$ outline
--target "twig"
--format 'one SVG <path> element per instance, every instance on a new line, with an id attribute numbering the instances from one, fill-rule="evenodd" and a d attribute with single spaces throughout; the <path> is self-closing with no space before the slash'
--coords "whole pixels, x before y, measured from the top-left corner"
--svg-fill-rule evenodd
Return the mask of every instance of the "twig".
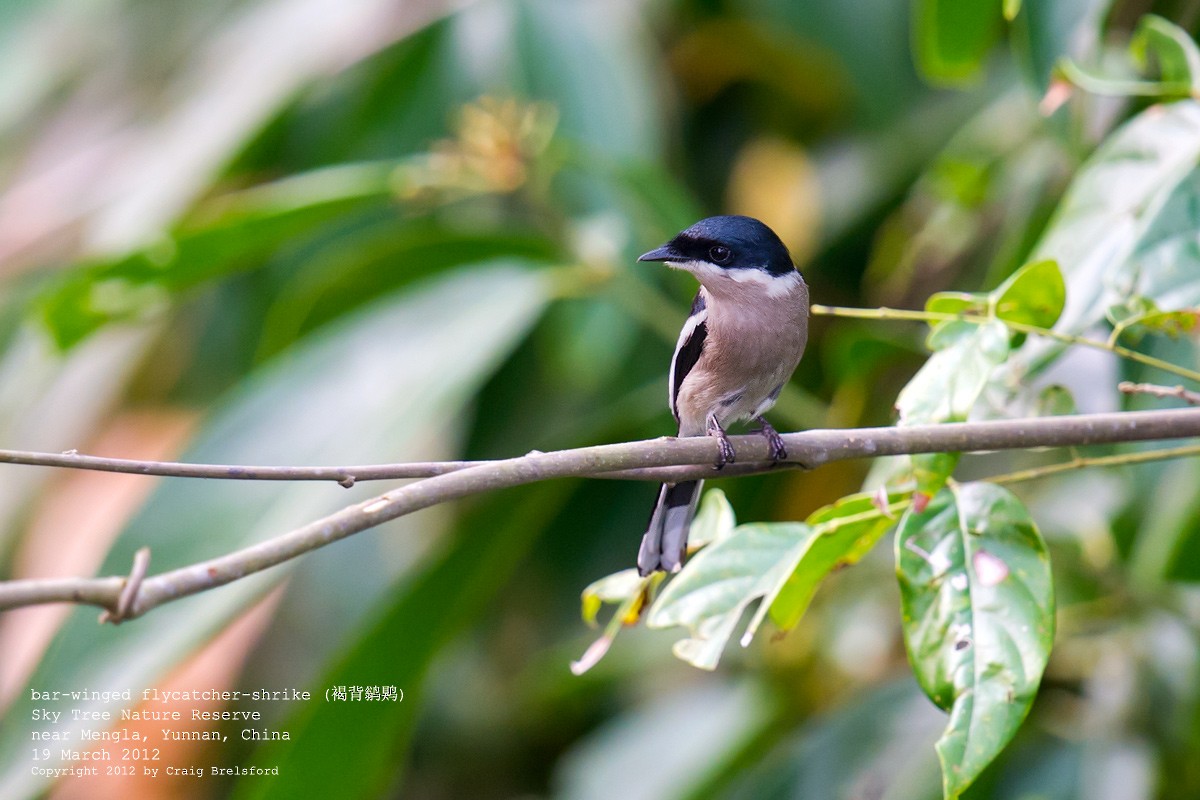
<path id="1" fill-rule="evenodd" d="M 0 450 L 0 463 L 54 467 L 153 476 L 234 480 L 275 481 L 326 481 L 351 485 L 360 481 L 418 478 L 425 478 L 488 462 L 453 461 L 447 462 L 417 462 L 393 464 L 325 467 L 313 466 L 268 466 L 207 464 L 148 461 L 85 455 L 73 450 L 62 453 L 53 453 L 13 450 Z"/>
<path id="2" fill-rule="evenodd" d="M 1180 399 L 1191 405 L 1200 405 L 1200 393 L 1189 391 L 1181 385 L 1170 387 L 1146 383 L 1136 383 L 1125 381 L 1118 385 L 1119 391 L 1128 394 L 1141 393 L 1163 398 L 1170 397 Z"/>
<path id="3" fill-rule="evenodd" d="M 150 476 L 251 481 L 299 481 L 332 482 L 348 488 L 359 482 L 427 478 L 477 466 L 500 463 L 496 460 L 430 462 L 411 462 L 350 466 L 288 466 L 232 465 L 152 461 L 84 455 L 74 451 L 58 453 L 12 450 L 0 450 L 0 463 L 19 465 L 51 467 Z M 597 474 L 593 477 L 608 479 L 658 481 L 680 480 L 682 476 L 711 477 L 697 467 L 666 467 L 614 471 Z M 729 464 L 721 475 L 730 477 L 760 473 L 773 469 L 773 462 L 767 461 Z M 804 468 L 801 463 L 781 463 L 778 468 Z"/>
<path id="4" fill-rule="evenodd" d="M 465 467 L 392 490 L 271 539 L 219 557 L 144 579 L 127 609 L 120 608 L 120 597 L 132 582 L 118 577 L 91 579 L 25 579 L 0 583 L 0 610 L 49 602 L 85 602 L 109 609 L 121 619 L 132 619 L 164 603 L 220 586 L 279 564 L 358 532 L 421 509 L 469 495 L 554 478 L 591 476 L 622 471 L 671 468 L 681 475 L 714 475 L 711 465 L 716 456 L 717 442 L 709 437 L 677 439 L 668 438 L 529 455 Z M 1177 409 L 939 425 L 841 430 L 816 430 L 784 435 L 791 462 L 811 466 L 852 458 L 934 452 L 1037 448 L 1182 438 L 1200 436 L 1200 409 Z M 741 458 L 751 463 L 768 461 L 767 442 L 760 436 L 736 436 L 732 440 Z"/>

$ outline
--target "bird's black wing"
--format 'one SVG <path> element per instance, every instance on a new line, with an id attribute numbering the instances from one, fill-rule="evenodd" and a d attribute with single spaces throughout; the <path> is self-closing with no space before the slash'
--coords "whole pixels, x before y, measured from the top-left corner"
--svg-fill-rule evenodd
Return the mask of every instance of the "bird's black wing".
<path id="1" fill-rule="evenodd" d="M 699 360 L 707 334 L 706 320 L 707 316 L 705 297 L 702 289 L 697 294 L 693 302 L 691 312 L 683 328 L 672 360 L 669 391 L 670 408 L 678 423 L 679 420 L 677 401 L 678 393 L 684 379 Z"/>

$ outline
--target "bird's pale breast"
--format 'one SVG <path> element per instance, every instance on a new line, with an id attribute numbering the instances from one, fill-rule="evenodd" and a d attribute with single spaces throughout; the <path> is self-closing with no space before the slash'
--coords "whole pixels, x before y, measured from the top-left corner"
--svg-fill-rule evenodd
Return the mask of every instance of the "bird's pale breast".
<path id="1" fill-rule="evenodd" d="M 734 283 L 710 286 L 706 280 L 708 334 L 699 360 L 679 386 L 680 436 L 704 435 L 706 429 L 706 418 L 711 412 L 723 426 L 763 413 L 773 404 L 781 387 L 790 377 L 802 356 L 807 339 L 808 315 L 808 291 L 803 282 L 799 279 L 787 292 L 776 296 L 762 296 L 762 286 Z"/>

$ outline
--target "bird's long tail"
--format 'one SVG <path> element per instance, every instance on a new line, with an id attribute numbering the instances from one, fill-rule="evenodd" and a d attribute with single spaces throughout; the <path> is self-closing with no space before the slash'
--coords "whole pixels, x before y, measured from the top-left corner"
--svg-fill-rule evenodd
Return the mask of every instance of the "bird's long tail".
<path id="1" fill-rule="evenodd" d="M 655 571 L 675 572 L 680 568 L 686 553 L 688 533 L 696 508 L 703 481 L 686 481 L 673 484 L 663 484 L 638 554 L 638 568 L 641 575 L 646 576 Z"/>

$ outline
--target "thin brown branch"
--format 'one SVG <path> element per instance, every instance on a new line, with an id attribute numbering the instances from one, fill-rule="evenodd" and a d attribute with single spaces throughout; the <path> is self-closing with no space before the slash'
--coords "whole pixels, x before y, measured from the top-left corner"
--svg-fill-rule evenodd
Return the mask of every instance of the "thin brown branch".
<path id="1" fill-rule="evenodd" d="M 1118 385 L 1119 391 L 1128 394 L 1148 394 L 1152 396 L 1163 398 L 1177 398 L 1191 405 L 1200 405 L 1200 393 L 1190 391 L 1181 385 L 1171 387 L 1146 383 L 1136 383 L 1125 381 Z"/>
<path id="2" fill-rule="evenodd" d="M 209 464 L 137 460 L 79 454 L 76 450 L 58 453 L 12 450 L 0 450 L 0 463 L 165 477 L 250 481 L 298 481 L 333 482 L 348 488 L 359 482 L 427 478 L 477 466 L 499 463 L 495 460 L 428 462 L 411 462 L 349 466 L 282 466 Z M 609 479 L 660 481 L 676 479 L 680 474 L 678 467 L 625 470 L 600 473 L 594 477 Z M 777 466 L 767 462 L 729 464 L 722 476 L 738 476 L 765 472 Z M 777 464 L 781 468 L 804 466 L 797 463 Z M 684 467 L 702 476 L 700 468 Z"/>
<path id="3" fill-rule="evenodd" d="M 62 453 L 50 453 L 0 449 L 0 463 L 65 468 L 153 476 L 231 480 L 272 481 L 329 481 L 348 486 L 361 481 L 425 478 L 488 462 L 453 461 L 449 462 L 417 462 L 393 464 L 325 467 L 315 466 L 277 466 L 233 465 L 148 461 L 85 455 L 73 450 Z"/>
<path id="4" fill-rule="evenodd" d="M 161 604 L 225 584 L 275 566 L 363 530 L 428 507 L 473 494 L 555 478 L 623 474 L 641 478 L 683 477 L 715 476 L 711 465 L 716 456 L 717 442 L 709 437 L 682 439 L 668 438 L 529 455 L 467 466 L 394 489 L 269 540 L 220 557 L 145 578 L 134 591 L 124 592 L 133 581 L 118 576 L 93 579 L 26 579 L 0 583 L 0 610 L 49 602 L 87 603 L 108 609 L 118 619 L 135 618 Z M 1198 408 L 922 426 L 841 430 L 816 430 L 784 435 L 791 465 L 810 467 L 851 458 L 949 451 L 972 452 L 1200 437 L 1200 412 Z M 723 475 L 769 469 L 766 441 L 760 436 L 738 436 L 732 439 L 744 468 L 732 464 Z"/>

